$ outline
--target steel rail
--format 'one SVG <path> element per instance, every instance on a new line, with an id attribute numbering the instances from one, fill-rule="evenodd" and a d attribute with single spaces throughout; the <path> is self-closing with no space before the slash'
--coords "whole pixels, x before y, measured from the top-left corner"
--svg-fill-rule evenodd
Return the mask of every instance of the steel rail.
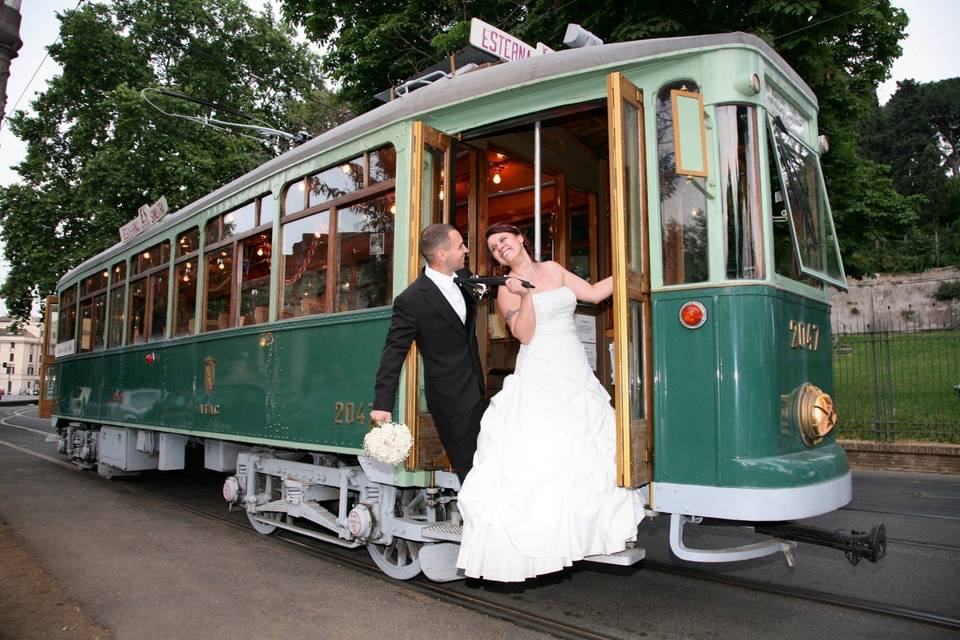
<path id="1" fill-rule="evenodd" d="M 945 520 L 950 521 L 960 521 L 960 517 L 956 516 L 933 514 L 926 514 L 922 513 L 898 510 L 890 510 L 850 507 L 841 507 L 839 510 L 867 513 L 873 513 L 887 515 L 896 515 L 910 517 Z"/>
<path id="2" fill-rule="evenodd" d="M 699 579 L 773 594 L 786 596 L 903 619 L 934 625 L 954 630 L 960 630 L 960 619 L 954 618 L 933 612 L 905 607 L 799 587 L 766 583 L 739 577 L 720 574 L 704 570 L 678 566 L 656 561 L 644 560 L 644 566 L 657 571 Z"/>

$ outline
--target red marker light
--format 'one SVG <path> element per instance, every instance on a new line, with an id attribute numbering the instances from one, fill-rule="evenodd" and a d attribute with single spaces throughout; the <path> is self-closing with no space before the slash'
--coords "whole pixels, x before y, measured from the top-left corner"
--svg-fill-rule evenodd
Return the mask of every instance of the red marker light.
<path id="1" fill-rule="evenodd" d="M 145 358 L 147 366 L 148 365 L 153 365 L 156 359 L 156 354 L 151 352 L 147 354 Z"/>
<path id="2" fill-rule="evenodd" d="M 707 315 L 706 309 L 702 303 L 695 301 L 691 301 L 682 305 L 679 314 L 679 318 L 682 325 L 689 329 L 696 329 L 700 327 L 705 323 Z"/>

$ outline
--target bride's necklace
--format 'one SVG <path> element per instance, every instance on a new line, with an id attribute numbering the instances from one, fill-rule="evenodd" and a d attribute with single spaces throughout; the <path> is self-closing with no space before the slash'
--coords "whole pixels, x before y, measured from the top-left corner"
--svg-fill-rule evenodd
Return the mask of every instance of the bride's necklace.
<path id="1" fill-rule="evenodd" d="M 511 269 L 511 274 L 517 277 L 528 281 L 533 282 L 536 275 L 537 275 L 538 271 L 536 263 L 532 263 L 529 274 L 524 274 L 519 271 L 515 269 Z"/>

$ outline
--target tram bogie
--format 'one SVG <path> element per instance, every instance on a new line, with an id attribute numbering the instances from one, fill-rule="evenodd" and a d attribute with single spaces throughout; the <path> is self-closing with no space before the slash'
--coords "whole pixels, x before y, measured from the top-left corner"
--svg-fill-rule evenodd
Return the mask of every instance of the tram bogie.
<path id="1" fill-rule="evenodd" d="M 460 522 L 456 497 L 459 486 L 433 430 L 417 357 L 408 359 L 397 405 L 416 442 L 406 463 L 391 468 L 363 456 L 375 372 L 390 316 L 390 302 L 418 273 L 418 232 L 431 222 L 448 221 L 470 242 L 472 271 L 489 276 L 495 268 L 479 240 L 486 225 L 505 221 L 543 237 L 543 254 L 590 280 L 614 275 L 613 304 L 578 306 L 577 323 L 594 372 L 612 396 L 617 418 L 617 482 L 641 491 L 648 514 L 671 515 L 671 547 L 680 558 L 706 562 L 740 560 L 783 552 L 792 563 L 795 544 L 773 536 L 735 549 L 697 550 L 684 545 L 683 528 L 710 521 L 777 524 L 829 512 L 851 500 L 851 482 L 845 454 L 835 441 L 827 285 L 845 286 L 818 158 L 815 96 L 765 43 L 743 33 L 574 50 L 457 75 L 406 95 L 281 156 L 69 272 L 59 283 L 59 329 L 55 360 L 47 362 L 63 453 L 82 466 L 110 473 L 183 468 L 187 445 L 203 443 L 205 467 L 227 473 L 222 493 L 262 534 L 284 529 L 346 547 L 366 546 L 377 565 L 396 578 L 453 579 Z M 492 306 L 480 306 L 477 325 L 491 394 L 512 368 L 517 348 Z M 622 557 L 592 559 L 628 565 L 643 558 L 643 549 L 630 549 Z"/>

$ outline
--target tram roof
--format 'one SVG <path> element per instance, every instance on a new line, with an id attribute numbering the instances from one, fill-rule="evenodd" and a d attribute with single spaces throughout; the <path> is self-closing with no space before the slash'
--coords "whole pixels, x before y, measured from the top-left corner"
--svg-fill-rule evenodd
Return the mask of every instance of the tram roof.
<path id="1" fill-rule="evenodd" d="M 58 286 L 88 269 L 158 235 L 185 219 L 235 192 L 260 181 L 281 170 L 319 153 L 324 149 L 344 143 L 363 133 L 445 106 L 454 104 L 513 87 L 556 76 L 686 51 L 741 45 L 757 49 L 794 82 L 816 108 L 818 102 L 812 90 L 778 53 L 759 37 L 742 32 L 720 34 L 651 39 L 564 50 L 483 68 L 432 83 L 401 98 L 393 100 L 323 133 L 315 138 L 261 165 L 170 215 L 140 236 L 114 245 L 72 269 L 59 280 Z"/>

